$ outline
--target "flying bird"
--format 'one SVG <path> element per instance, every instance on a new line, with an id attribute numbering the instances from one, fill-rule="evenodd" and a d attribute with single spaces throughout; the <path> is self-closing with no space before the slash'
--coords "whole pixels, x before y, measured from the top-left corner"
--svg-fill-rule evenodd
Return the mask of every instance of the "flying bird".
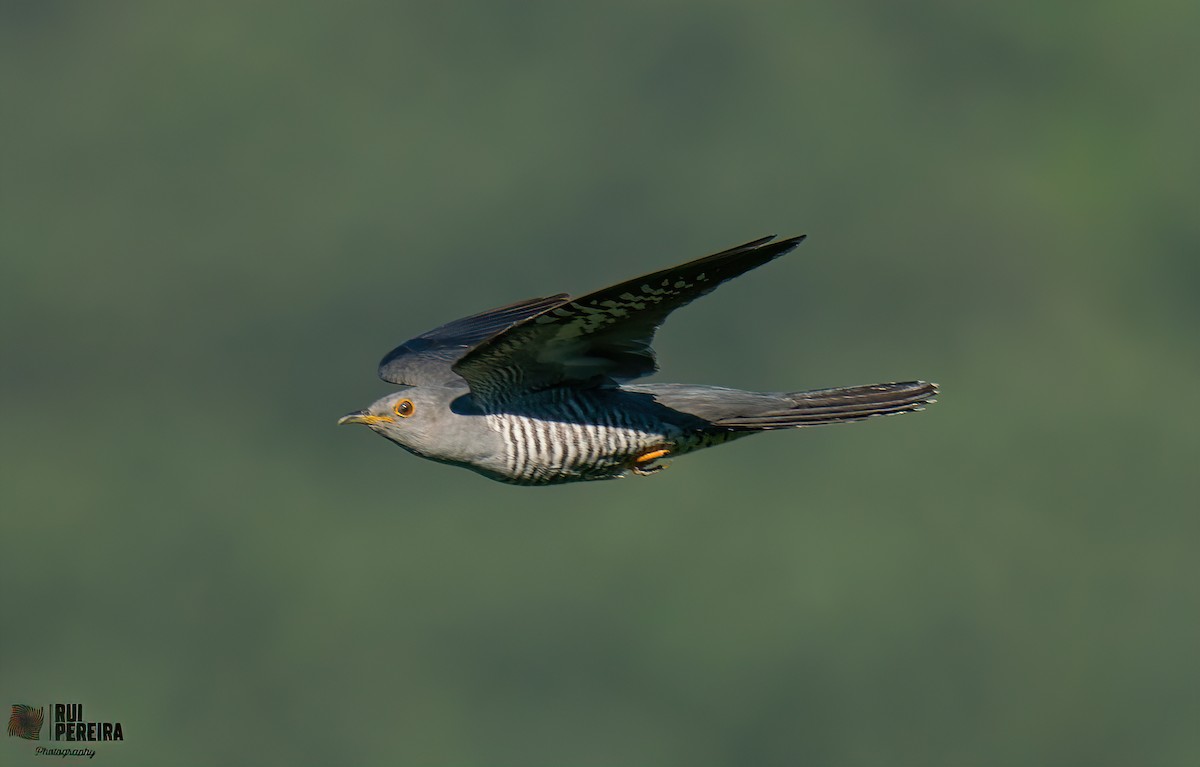
<path id="1" fill-rule="evenodd" d="M 362 424 L 418 456 L 472 470 L 494 480 L 517 485 L 545 485 L 657 473 L 667 459 L 765 431 L 847 422 L 923 409 L 937 393 L 936 384 L 916 381 L 793 392 L 753 392 L 707 385 L 628 383 L 658 370 L 652 343 L 655 332 L 669 314 L 723 283 L 793 250 L 804 235 L 779 241 L 771 236 L 575 298 L 562 294 L 526 300 L 456 320 L 404 342 L 382 358 L 378 372 L 382 380 L 402 387 L 364 409 L 343 416 L 337 424 Z"/>

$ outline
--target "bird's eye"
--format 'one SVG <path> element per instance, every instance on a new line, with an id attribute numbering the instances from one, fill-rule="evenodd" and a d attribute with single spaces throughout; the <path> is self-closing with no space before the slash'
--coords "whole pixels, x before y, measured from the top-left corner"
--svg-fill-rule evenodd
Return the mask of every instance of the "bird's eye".
<path id="1" fill-rule="evenodd" d="M 394 409 L 395 414 L 401 417 L 406 418 L 412 415 L 415 411 L 415 407 L 410 399 L 404 399 L 395 404 Z"/>

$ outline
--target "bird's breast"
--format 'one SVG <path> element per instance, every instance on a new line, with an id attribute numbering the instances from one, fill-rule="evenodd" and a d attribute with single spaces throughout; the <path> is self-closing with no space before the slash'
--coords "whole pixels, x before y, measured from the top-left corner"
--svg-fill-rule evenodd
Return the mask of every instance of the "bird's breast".
<path id="1" fill-rule="evenodd" d="M 635 458 L 651 448 L 671 442 L 679 430 L 668 425 L 641 418 L 637 414 L 585 400 L 568 399 L 536 408 L 524 408 L 518 412 L 495 413 L 487 416 L 490 427 L 499 434 L 502 453 L 495 468 L 507 481 L 519 484 L 545 484 L 619 477 L 631 468 Z"/>

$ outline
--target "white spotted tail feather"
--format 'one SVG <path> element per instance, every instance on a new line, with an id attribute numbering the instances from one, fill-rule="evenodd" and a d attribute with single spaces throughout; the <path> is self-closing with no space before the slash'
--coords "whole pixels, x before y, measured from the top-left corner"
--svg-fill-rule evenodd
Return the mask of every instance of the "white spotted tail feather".
<path id="1" fill-rule="evenodd" d="M 913 381 L 806 391 L 780 395 L 778 407 L 769 407 L 757 412 L 715 419 L 712 425 L 737 430 L 756 431 L 791 428 L 856 421 L 872 417 L 917 411 L 934 402 L 938 390 L 936 384 L 922 381 Z"/>

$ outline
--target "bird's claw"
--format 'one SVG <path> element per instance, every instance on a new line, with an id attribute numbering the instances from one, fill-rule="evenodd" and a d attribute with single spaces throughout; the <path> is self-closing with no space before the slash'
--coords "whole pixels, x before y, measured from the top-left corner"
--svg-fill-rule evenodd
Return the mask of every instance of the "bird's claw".
<path id="1" fill-rule="evenodd" d="M 648 451 L 636 457 L 631 468 L 634 473 L 643 476 L 649 476 L 668 467 L 664 464 L 657 464 L 656 461 L 669 455 L 671 450 L 663 448 L 657 448 Z"/>

